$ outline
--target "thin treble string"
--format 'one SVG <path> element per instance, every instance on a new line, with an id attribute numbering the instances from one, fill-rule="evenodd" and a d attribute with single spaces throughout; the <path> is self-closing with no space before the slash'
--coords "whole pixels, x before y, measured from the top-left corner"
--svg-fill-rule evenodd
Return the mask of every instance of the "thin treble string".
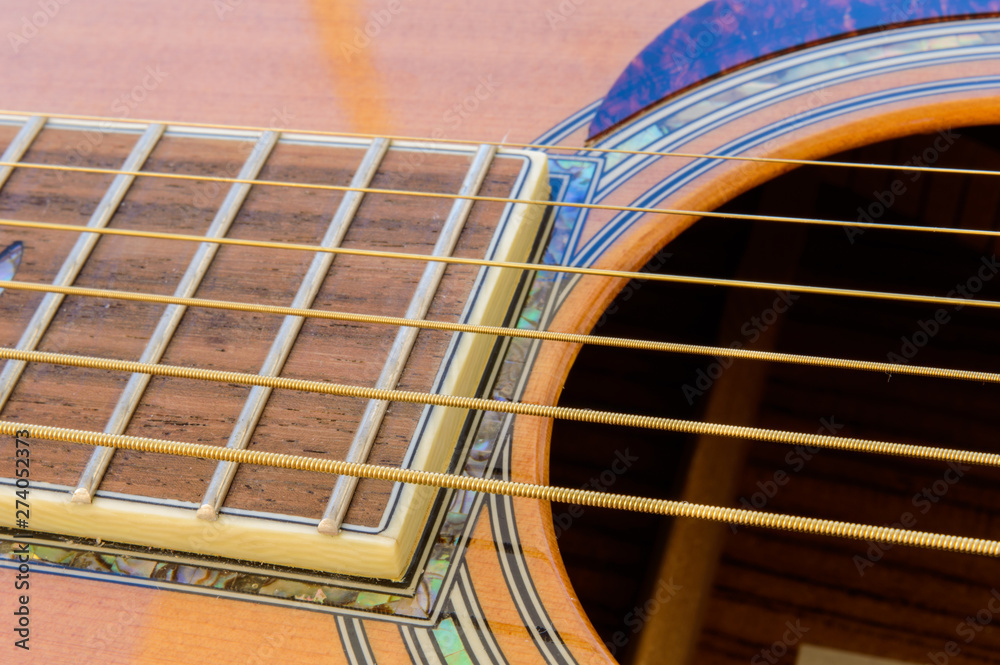
<path id="1" fill-rule="evenodd" d="M 642 280 L 647 281 L 709 286 L 719 286 L 823 295 L 865 298 L 888 301 L 975 307 L 989 309 L 1000 309 L 1000 302 L 949 296 L 934 296 L 769 282 L 628 271 L 598 268 L 506 261 L 448 256 L 440 256 L 400 252 L 322 246 L 272 241 L 259 241 L 185 234 L 119 229 L 85 227 L 74 225 L 4 219 L 0 219 L 0 226 L 43 229 L 72 232 L 231 245 L 248 247 L 316 252 L 390 259 L 502 268 Z"/>
<path id="2" fill-rule="evenodd" d="M 429 330 L 436 330 L 592 345 L 634 350 L 699 355 L 853 370 L 992 383 L 1000 383 L 1000 373 L 951 369 L 828 357 L 656 341 L 474 324 L 453 323 L 441 321 L 266 305 L 190 297 L 181 297 L 103 289 L 0 280 L 0 289 L 7 289 L 129 301 L 177 305 L 225 310 L 394 326 L 403 326 Z"/>
<path id="3" fill-rule="evenodd" d="M 138 178 L 145 177 L 175 180 L 255 185 L 326 191 L 351 192 L 452 200 L 463 200 L 548 207 L 558 207 L 602 211 L 668 215 L 730 220 L 753 221 L 844 227 L 981 236 L 1000 236 L 1000 230 L 972 229 L 910 225 L 801 217 L 780 216 L 682 209 L 559 201 L 550 201 L 491 196 L 347 186 L 200 175 L 167 173 L 152 171 L 133 171 L 88 167 L 0 161 L 0 167 L 7 167 L 104 175 L 124 175 Z"/>
<path id="4" fill-rule="evenodd" d="M 32 114 L 19 111 L 0 110 L 0 115 L 27 117 L 34 115 L 57 119 L 103 122 L 130 125 L 164 124 L 170 126 L 231 131 L 254 132 L 279 131 L 284 134 L 298 134 L 329 137 L 351 138 L 367 140 L 382 139 L 423 143 L 429 142 L 456 145 L 487 145 L 506 148 L 583 152 L 637 156 L 668 157 L 807 166 L 824 166 L 927 173 L 940 173 L 995 176 L 1000 175 L 1000 171 L 925 166 L 843 162 L 739 155 L 725 155 L 671 151 L 635 150 L 619 148 L 608 148 L 536 143 L 419 137 L 403 135 L 362 133 L 322 130 L 276 129 L 272 127 L 250 126 L 140 119 L 125 121 L 98 116 L 74 114 Z"/>

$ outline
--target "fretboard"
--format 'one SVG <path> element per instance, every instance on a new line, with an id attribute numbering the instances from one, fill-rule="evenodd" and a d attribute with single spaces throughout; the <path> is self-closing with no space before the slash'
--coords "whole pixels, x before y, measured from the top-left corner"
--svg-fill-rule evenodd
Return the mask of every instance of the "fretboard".
<path id="1" fill-rule="evenodd" d="M 10 116 L 0 118 L 3 161 L 24 165 L 0 171 L 0 218 L 39 223 L 41 228 L 5 228 L 4 242 L 25 245 L 17 282 L 340 312 L 496 325 L 508 322 L 530 278 L 524 271 L 292 249 L 281 244 L 522 261 L 537 247 L 542 207 L 449 197 L 420 197 L 407 192 L 529 199 L 546 195 L 545 161 L 538 153 L 479 147 L 200 127 Z M 395 579 L 411 564 L 436 492 L 385 482 L 61 443 L 47 442 L 32 448 L 33 530 L 240 560 Z M 0 297 L 0 346 L 383 388 L 472 395 L 488 390 L 499 346 L 493 337 L 376 324 L 145 302 L 8 289 Z M 7 362 L 0 377 L 0 418 L 10 421 L 380 464 L 444 470 L 464 459 L 467 411 L 43 363 Z M 81 232 L 85 227 L 256 241 L 269 247 Z M 1 441 L 0 453 L 13 460 L 13 441 Z M 31 165 L 70 166 L 81 170 L 34 169 Z"/>

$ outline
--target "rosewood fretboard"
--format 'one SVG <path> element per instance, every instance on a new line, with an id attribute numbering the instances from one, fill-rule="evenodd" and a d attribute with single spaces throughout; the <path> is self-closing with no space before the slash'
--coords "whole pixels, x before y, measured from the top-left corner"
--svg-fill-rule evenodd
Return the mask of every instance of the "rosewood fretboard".
<path id="1" fill-rule="evenodd" d="M 509 203 L 408 196 L 407 191 L 510 197 L 533 195 L 546 184 L 536 159 L 514 151 L 315 136 L 267 131 L 241 131 L 131 123 L 58 121 L 35 117 L 0 118 L 4 161 L 134 171 L 395 190 L 377 193 L 24 168 L 0 172 L 0 217 L 19 220 L 319 245 L 459 256 L 528 258 L 540 214 L 525 215 Z M 462 347 L 454 333 L 309 319 L 297 321 L 278 316 L 7 290 L 0 298 L 0 345 L 57 352 L 431 392 L 437 390 Z M 3 243 L 22 241 L 26 250 L 16 280 L 243 302 L 452 321 L 468 320 L 478 299 L 498 297 L 484 294 L 485 268 L 402 260 L 37 229 L 5 229 Z M 391 403 L 382 417 L 378 404 L 354 399 L 214 383 L 9 361 L 0 380 L 0 419 L 213 444 L 394 465 L 411 463 L 428 418 L 422 405 Z M 190 516 L 256 515 L 314 529 L 325 514 L 338 532 L 337 494 L 344 503 L 343 528 L 376 533 L 390 521 L 399 495 L 391 483 L 366 480 L 334 489 L 336 478 L 321 475 L 48 442 L 33 449 L 31 483 L 79 499 L 94 496 L 190 510 Z M 490 322 L 503 323 L 527 277 L 518 274 L 504 292 L 507 303 Z M 447 466 L 456 454 L 454 444 L 431 457 Z M 485 387 L 490 371 L 468 383 L 474 392 Z M 13 441 L 3 440 L 0 454 L 13 458 Z M 444 270 L 439 283 L 425 271 Z M 530 234 L 512 228 L 528 222 Z M 504 232 L 518 237 L 505 245 Z"/>

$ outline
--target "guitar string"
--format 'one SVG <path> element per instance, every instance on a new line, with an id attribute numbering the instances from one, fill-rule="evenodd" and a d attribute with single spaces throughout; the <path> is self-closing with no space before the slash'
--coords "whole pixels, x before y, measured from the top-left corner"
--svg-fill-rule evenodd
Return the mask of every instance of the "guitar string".
<path id="1" fill-rule="evenodd" d="M 565 272 L 583 272 L 608 276 L 640 278 L 687 283 L 748 287 L 834 295 L 852 295 L 899 301 L 960 305 L 969 305 L 995 308 L 1000 307 L 1000 303 L 959 298 L 925 296 L 859 291 L 826 287 L 814 287 L 710 278 L 702 278 L 667 275 L 653 275 L 646 273 L 628 273 L 624 271 L 609 271 L 590 269 L 574 269 L 567 267 L 558 267 Z M 494 265 L 532 269 L 552 269 L 544 264 L 513 264 L 509 262 L 493 262 L 482 260 L 438 257 L 447 262 L 473 263 L 477 265 Z M 430 257 L 397 253 L 356 250 L 345 250 L 338 248 L 338 253 L 352 253 L 389 258 L 419 258 L 426 261 Z M 127 234 L 146 237 L 174 237 L 181 240 L 181 235 L 146 232 L 133 232 Z M 253 245 L 260 246 L 280 247 L 282 243 L 267 243 L 256 241 Z M 85 231 L 73 225 L 60 225 L 60 230 Z M 201 242 L 207 241 L 203 236 L 189 236 L 183 239 Z M 11 225 L 27 226 L 33 224 L 8 220 Z M 272 183 L 293 186 L 312 187 L 299 183 Z M 113 232 L 123 235 L 122 230 L 100 229 L 104 233 Z M 308 251 L 317 251 L 323 249 L 313 246 L 303 246 Z M 107 172 L 107 169 L 81 169 L 90 172 Z M 117 171 L 141 176 L 149 173 Z M 58 169 L 81 170 L 76 167 L 53 167 Z M 271 181 L 245 181 L 268 185 Z M 178 174 L 158 174 L 168 177 L 178 177 Z M 188 179 L 204 179 L 200 177 L 179 176 Z M 414 191 L 414 195 L 435 195 Z M 485 199 L 493 199 L 501 197 L 475 197 Z M 352 190 L 363 190 L 367 188 L 345 188 Z M 239 179 L 221 179 L 227 181 L 239 181 Z M 466 198 L 452 195 L 447 195 L 451 198 Z M 12 162 L 13 167 L 24 164 Z M 519 199 L 502 199 L 508 202 Z M 250 244 L 246 240 L 238 244 Z M 226 241 L 236 244 L 231 238 Z M 395 190 L 375 190 L 386 192 Z M 52 229 L 56 225 L 46 225 Z M 222 239 L 214 239 L 223 244 Z"/>
<path id="2" fill-rule="evenodd" d="M 698 355 L 873 372 L 972 381 L 984 383 L 1000 383 L 1000 373 L 921 366 L 850 359 L 669 342 L 487 325 L 456 323 L 442 321 L 267 305 L 191 297 L 179 297 L 137 292 L 0 280 L 0 289 L 7 289 L 87 297 L 247 312 L 393 326 L 562 342 L 635 350 Z"/>
<path id="3" fill-rule="evenodd" d="M 897 542 L 964 551 L 987 552 L 985 549 L 965 549 L 970 542 L 985 543 L 989 548 L 988 554 L 996 555 L 1000 543 L 987 541 L 934 534 L 921 534 L 898 529 L 890 529 L 860 525 L 853 525 L 820 520 L 812 520 L 790 516 L 785 516 L 748 511 L 674 502 L 662 502 L 666 504 L 678 504 L 671 508 L 678 512 L 670 512 L 666 510 L 649 510 L 649 512 L 680 515 L 689 514 L 693 516 L 741 524 L 767 526 L 774 528 L 784 528 L 828 535 L 845 535 L 863 538 L 874 538 L 886 542 Z M 829 166 L 851 166 L 857 168 L 883 168 L 897 170 L 990 175 L 995 175 L 997 172 L 963 169 L 949 169 L 938 167 L 908 168 L 890 165 L 841 163 L 837 162 L 817 162 L 806 160 L 703 155 L 688 153 L 658 153 L 650 151 L 632 151 L 601 149 L 595 149 L 600 152 L 619 152 L 629 154 L 736 160 L 802 165 L 811 164 Z M 624 207 L 602 206 L 600 208 L 667 214 L 687 214 L 736 218 L 747 218 L 747 216 L 723 215 L 690 211 L 676 211 L 661 209 L 646 209 Z M 529 496 L 533 498 L 546 498 L 546 496 L 536 492 L 550 492 L 549 499 L 567 501 L 567 498 L 551 498 L 553 493 L 580 493 L 582 490 L 569 490 L 539 486 L 533 486 L 536 493 L 520 494 L 510 493 L 515 496 Z M 790 218 L 781 219 L 773 218 L 769 219 L 759 216 L 762 221 L 811 221 L 815 223 L 824 223 L 847 226 L 870 226 L 847 222 L 836 222 L 832 220 L 798 220 Z M 395 476 L 400 473 L 411 476 L 415 474 L 422 476 L 428 473 L 382 467 L 378 470 L 372 470 L 372 474 L 385 473 Z M 450 480 L 463 485 L 450 485 L 446 483 L 437 486 L 450 486 L 477 491 L 489 491 L 489 488 L 475 488 L 463 486 L 470 478 L 461 476 L 451 476 Z M 577 500 L 585 505 L 613 505 L 603 503 L 608 495 L 597 493 L 589 493 L 598 495 L 592 499 L 596 502 L 590 503 L 591 497 L 573 497 Z M 532 147 L 556 149 L 569 149 L 564 146 L 551 146 L 523 144 L 506 144 L 513 147 Z M 903 229 L 898 225 L 874 225 L 872 226 L 897 230 L 931 230 L 926 227 L 914 227 L 910 229 Z M 625 497 L 616 497 L 609 500 L 633 501 L 643 505 L 654 500 Z M 433 196 L 432 194 L 415 192 L 391 192 L 398 194 Z M 538 204 L 541 202 L 523 201 L 509 199 L 501 202 Z M 422 482 L 398 476 L 394 478 L 401 482 Z M 262 184 L 281 185 L 282 183 L 270 183 L 262 181 L 247 184 Z M 777 360 L 777 356 L 784 356 L 788 354 L 767 354 L 775 357 L 770 359 Z M 553 266 L 538 266 L 539 269 L 551 270 Z M 494 197 L 474 197 L 492 201 Z M 24 163 L 16 163 L 11 166 L 24 167 Z M 861 535 L 856 535 L 858 529 L 866 532 Z M 141 172 L 134 174 L 139 176 L 151 174 Z M 333 471 L 344 475 L 347 470 Z M 649 278 L 646 274 L 639 273 L 637 276 Z M 986 232 L 982 235 L 997 235 L 999 234 Z M 404 140 L 407 137 L 387 137 Z M 373 465 L 353 465 L 367 468 Z M 191 125 L 190 126 L 212 127 L 209 125 Z M 494 145 L 505 145 L 500 143 L 485 142 Z M 446 196 L 443 198 L 461 198 L 456 196 Z M 372 475 L 363 477 L 386 477 L 384 476 Z M 105 445 L 115 445 L 126 448 L 119 443 Z M 749 515 L 735 515 L 729 513 L 742 513 Z M 951 543 L 958 543 L 957 547 L 952 548 Z M 950 229 L 938 229 L 942 231 L 954 231 Z M 379 193 L 378 190 L 369 190 L 373 193 Z M 249 451 L 233 451 L 239 453 L 245 453 Z M 495 483 L 499 481 L 484 481 L 488 483 Z M 231 179 L 232 182 L 240 182 L 235 179 Z M 912 538 L 926 539 L 919 541 Z M 446 474 L 429 474 L 441 476 Z M 398 322 L 393 325 L 403 325 Z M 191 444 L 176 444 L 190 446 Z M 337 135 L 348 136 L 342 133 Z M 254 463 L 252 460 L 245 463 Z M 898 542 L 895 537 L 901 538 Z M 348 191 L 352 190 L 344 187 Z"/>
<path id="4" fill-rule="evenodd" d="M 20 111 L 0 110 L 0 115 L 27 117 L 34 115 L 54 119 L 105 122 L 117 125 L 140 126 L 154 124 L 163 124 L 172 127 L 181 127 L 246 132 L 259 132 L 278 131 L 283 134 L 296 134 L 369 140 L 381 139 L 422 143 L 437 143 L 453 145 L 487 145 L 506 148 L 583 152 L 640 156 L 669 157 L 794 165 L 843 167 L 877 170 L 889 170 L 924 173 L 940 173 L 995 176 L 1000 175 L 1000 171 L 946 167 L 843 162 L 741 155 L 723 155 L 674 151 L 659 151 L 561 145 L 554 144 L 419 137 L 403 135 L 359 133 L 319 130 L 285 129 L 276 130 L 272 127 L 248 126 L 140 119 L 126 121 L 99 116 L 75 114 L 30 114 Z"/>
<path id="5" fill-rule="evenodd" d="M 6 219 L 0 219 L 0 226 L 4 226 L 153 239 L 160 239 L 261 248 L 317 252 L 365 257 L 446 263 L 450 264 L 562 273 L 708 286 L 720 286 L 823 295 L 866 298 L 890 301 L 996 309 L 1000 308 L 1000 301 L 979 300 L 971 298 L 873 291 L 842 288 L 757 281 L 617 270 L 609 269 L 447 256 L 439 256 L 399 252 L 264 241 L 147 231 L 87 227 L 76 225 Z"/>
<path id="6" fill-rule="evenodd" d="M 834 536 L 989 556 L 1000 556 L 1000 541 L 822 519 L 669 500 L 638 497 L 594 491 L 383 466 L 217 446 L 53 427 L 0 420 L 0 434 L 11 436 L 26 432 L 32 438 L 239 463 L 373 479 L 451 489 L 679 517 L 688 517 L 737 525 L 777 529 L 823 536 Z"/>
<path id="7" fill-rule="evenodd" d="M 210 182 L 225 184 L 241 184 L 299 189 L 404 196 L 416 198 L 430 198 L 551 207 L 577 208 L 587 210 L 685 216 L 715 219 L 770 222 L 871 229 L 996 237 L 1000 235 L 1000 230 L 935 227 L 859 221 L 724 212 L 560 201 L 556 202 L 551 201 L 492 196 L 348 186 L 215 176 L 143 171 L 21 162 L 0 161 L 0 169 L 6 167 L 48 171 L 80 173 L 99 175 L 123 175 L 138 178 L 146 177 L 172 180 Z"/>
<path id="8" fill-rule="evenodd" d="M 273 376 L 152 363 L 144 363 L 97 357 L 22 350 L 0 346 L 0 359 L 50 364 L 225 383 L 232 383 L 371 400 L 399 402 L 538 417 L 679 433 L 747 439 L 838 450 L 961 463 L 990 467 L 1000 467 L 1000 453 L 993 453 L 799 432 L 595 410 L 413 391 L 383 389 Z"/>

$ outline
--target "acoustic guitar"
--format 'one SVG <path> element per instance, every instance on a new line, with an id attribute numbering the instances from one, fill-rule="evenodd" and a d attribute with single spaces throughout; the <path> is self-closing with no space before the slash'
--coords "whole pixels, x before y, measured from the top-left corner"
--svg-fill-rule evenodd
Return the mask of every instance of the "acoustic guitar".
<path id="1" fill-rule="evenodd" d="M 5 663 L 803 663 L 998 663 L 995 494 L 1000 447 L 995 440 L 997 285 L 1000 2 L 755 2 L 513 3 L 473 9 L 456 3 L 320 2 L 115 5 L 8 1 L 0 120 L 0 432 L 0 567 Z"/>

